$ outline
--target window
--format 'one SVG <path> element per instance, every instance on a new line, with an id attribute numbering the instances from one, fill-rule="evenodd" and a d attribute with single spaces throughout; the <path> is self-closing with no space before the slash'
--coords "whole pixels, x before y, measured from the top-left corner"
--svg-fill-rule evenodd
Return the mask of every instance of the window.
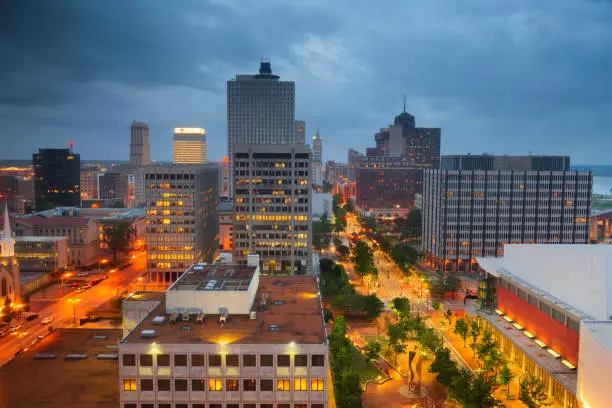
<path id="1" fill-rule="evenodd" d="M 277 408 L 290 408 L 290 404 L 279 404 L 278 403 Z"/>
<path id="2" fill-rule="evenodd" d="M 246 391 L 256 391 L 256 380 L 254 379 L 246 379 L 244 380 L 243 381 L 243 390 Z"/>
<path id="3" fill-rule="evenodd" d="M 226 408 L 239 408 L 239 404 L 226 404 Z"/>
<path id="4" fill-rule="evenodd" d="M 192 391 L 205 391 L 204 387 L 205 385 L 205 380 L 201 379 L 192 379 Z"/>
<path id="5" fill-rule="evenodd" d="M 294 404 L 294 408 L 307 408 L 307 404 Z"/>
<path id="6" fill-rule="evenodd" d="M 210 378 L 208 381 L 209 391 L 222 391 L 222 381 L 223 380 L 219 379 Z"/>
<path id="7" fill-rule="evenodd" d="M 256 408 L 256 404 L 243 404 L 243 408 Z M 263 406 L 262 404 L 261 406 Z"/>
<path id="8" fill-rule="evenodd" d="M 322 404 L 311 404 L 311 408 L 324 408 L 324 405 Z"/>
<path id="9" fill-rule="evenodd" d="M 316 354 L 311 356 L 312 358 L 312 366 L 321 367 L 323 367 L 325 364 L 325 356 L 323 355 Z"/>
<path id="10" fill-rule="evenodd" d="M 264 366 L 268 367 L 272 367 L 273 365 L 273 355 L 261 355 L 260 358 L 260 366 L 264 367 Z"/>
<path id="11" fill-rule="evenodd" d="M 170 391 L 170 380 L 168 379 L 158 379 L 158 391 Z"/>
<path id="12" fill-rule="evenodd" d="M 214 404 L 209 404 L 209 408 L 222 408 L 222 404 L 216 403 L 212 403 Z"/>
<path id="13" fill-rule="evenodd" d="M 277 390 L 280 391 L 290 391 L 290 380 L 288 379 L 278 379 L 277 382 Z"/>
<path id="14" fill-rule="evenodd" d="M 278 355 L 277 358 L 277 365 L 280 367 L 289 367 L 290 365 L 290 355 Z"/>
<path id="15" fill-rule="evenodd" d="M 205 408 L 205 404 L 192 404 L 192 408 Z"/>
<path id="16" fill-rule="evenodd" d="M 168 354 L 159 354 L 157 357 L 157 365 L 159 366 L 166 367 L 170 366 L 170 355 Z"/>
<path id="17" fill-rule="evenodd" d="M 171 404 L 169 403 L 158 403 L 158 408 L 171 408 Z"/>
<path id="18" fill-rule="evenodd" d="M 151 379 L 141 379 L 141 391 L 153 391 L 153 380 Z"/>
<path id="19" fill-rule="evenodd" d="M 273 391 L 273 380 L 271 379 L 261 379 L 260 382 L 260 390 L 263 391 Z"/>
<path id="20" fill-rule="evenodd" d="M 248 367 L 255 367 L 256 365 L 256 355 L 243 355 L 243 366 Z"/>
<path id="21" fill-rule="evenodd" d="M 136 364 L 136 358 L 134 354 L 123 354 L 122 357 L 122 362 L 123 366 L 135 366 Z"/>
<path id="22" fill-rule="evenodd" d="M 208 358 L 209 366 L 214 367 L 220 367 L 221 365 L 221 355 L 215 354 L 209 354 Z"/>
<path id="23" fill-rule="evenodd" d="M 260 404 L 260 408 L 273 408 L 273 404 Z"/>
<path id="24" fill-rule="evenodd" d="M 324 379 L 320 378 L 321 379 L 312 379 L 311 382 L 311 391 L 324 391 Z"/>
<path id="25" fill-rule="evenodd" d="M 135 391 L 137 390 L 136 383 L 136 379 L 124 379 L 123 382 L 123 387 L 124 391 Z"/>
<path id="26" fill-rule="evenodd" d="M 294 379 L 294 390 L 297 391 L 307 391 L 307 379 Z"/>
<path id="27" fill-rule="evenodd" d="M 140 366 L 142 366 L 151 367 L 153 364 L 153 356 L 148 354 L 142 354 L 144 355 L 140 355 Z"/>
<path id="28" fill-rule="evenodd" d="M 141 406 L 139 407 L 144 408 L 154 408 L 154 404 L 141 404 Z"/>
<path id="29" fill-rule="evenodd" d="M 192 367 L 203 367 L 204 365 L 204 355 L 200 354 L 193 354 L 191 357 L 191 363 Z"/>
<path id="30" fill-rule="evenodd" d="M 175 391 L 188 391 L 188 384 L 186 379 L 175 379 Z"/>
<path id="31" fill-rule="evenodd" d="M 179 355 L 175 355 L 174 358 L 174 365 L 177 366 L 187 366 L 187 355 L 181 354 Z"/>
<path id="32" fill-rule="evenodd" d="M 237 379 L 227 379 L 226 382 L 226 391 L 239 391 L 239 384 Z"/>
<path id="33" fill-rule="evenodd" d="M 175 404 L 174 408 L 188 408 L 188 404 Z"/>
<path id="34" fill-rule="evenodd" d="M 124 404 L 123 408 L 137 408 L 137 404 L 133 403 L 127 403 L 129 404 Z"/>
<path id="35" fill-rule="evenodd" d="M 306 367 L 307 365 L 307 355 L 295 355 L 294 358 L 294 363 L 296 367 Z"/>
<path id="36" fill-rule="evenodd" d="M 234 354 L 232 355 L 227 355 L 226 358 L 226 366 L 230 366 L 235 367 L 239 366 L 239 356 Z"/>

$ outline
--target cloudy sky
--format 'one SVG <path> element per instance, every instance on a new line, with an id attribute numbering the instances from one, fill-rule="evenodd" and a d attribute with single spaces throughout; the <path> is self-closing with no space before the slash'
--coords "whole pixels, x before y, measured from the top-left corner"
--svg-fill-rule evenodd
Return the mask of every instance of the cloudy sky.
<path id="1" fill-rule="evenodd" d="M 283 79 L 296 81 L 296 118 L 306 120 L 309 136 L 319 127 L 324 140 L 324 159 L 345 160 L 348 146 L 363 150 L 373 144 L 373 134 L 401 112 L 402 96 L 406 93 L 408 111 L 416 116 L 417 126 L 442 128 L 442 153 L 569 153 L 576 164 L 611 164 L 612 138 L 612 3 L 608 0 L 431 0 L 427 1 L 285 0 L 127 0 L 8 0 L 0 3 L 0 159 L 29 158 L 38 147 L 61 147 L 71 140 L 83 159 L 128 159 L 129 125 L 133 118 L 150 124 L 152 159 L 171 160 L 172 127 L 206 127 L 211 160 L 226 155 L 226 81 L 238 73 L 255 73 L 262 55 L 271 61 L 274 72 Z"/>

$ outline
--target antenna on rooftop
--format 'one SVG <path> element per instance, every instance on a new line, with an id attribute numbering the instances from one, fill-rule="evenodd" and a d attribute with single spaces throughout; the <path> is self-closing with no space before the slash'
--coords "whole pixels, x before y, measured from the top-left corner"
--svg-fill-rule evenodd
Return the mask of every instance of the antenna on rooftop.
<path id="1" fill-rule="evenodd" d="M 70 141 L 72 142 L 68 142 L 69 150 L 70 148 L 70 153 L 73 154 L 73 150 L 74 142 Z"/>

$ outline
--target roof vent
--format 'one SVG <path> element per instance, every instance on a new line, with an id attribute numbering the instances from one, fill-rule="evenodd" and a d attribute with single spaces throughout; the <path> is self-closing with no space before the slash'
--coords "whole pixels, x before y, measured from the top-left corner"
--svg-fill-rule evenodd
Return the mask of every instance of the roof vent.
<path id="1" fill-rule="evenodd" d="M 87 354 L 80 354 L 74 353 L 76 354 L 66 354 L 64 357 L 65 360 L 82 360 L 87 358 Z"/>
<path id="2" fill-rule="evenodd" d="M 166 317 L 164 316 L 157 316 L 153 318 L 152 323 L 152 324 L 157 325 L 162 325 L 165 321 Z"/>
<path id="3" fill-rule="evenodd" d="M 280 331 L 280 327 L 277 325 L 273 324 L 269 326 L 269 331 L 272 332 L 276 332 Z"/>
<path id="4" fill-rule="evenodd" d="M 286 303 L 284 300 L 277 300 L 272 303 L 275 305 L 282 305 Z"/>
<path id="5" fill-rule="evenodd" d="M 257 318 L 257 312 L 255 311 L 251 311 L 249 315 L 249 319 L 252 320 L 256 320 Z"/>
<path id="6" fill-rule="evenodd" d="M 143 338 L 154 338 L 156 335 L 156 331 L 154 330 L 142 330 L 141 333 L 140 337 Z"/>

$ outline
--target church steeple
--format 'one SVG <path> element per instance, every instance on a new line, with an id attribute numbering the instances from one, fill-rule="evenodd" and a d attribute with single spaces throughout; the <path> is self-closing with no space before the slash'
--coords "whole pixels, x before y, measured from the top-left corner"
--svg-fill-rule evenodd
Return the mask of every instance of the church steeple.
<path id="1" fill-rule="evenodd" d="M 15 256 L 15 241 L 12 236 L 8 211 L 8 207 L 5 203 L 4 220 L 4 228 L 2 233 L 2 237 L 0 241 L 0 257 L 11 257 Z"/>

